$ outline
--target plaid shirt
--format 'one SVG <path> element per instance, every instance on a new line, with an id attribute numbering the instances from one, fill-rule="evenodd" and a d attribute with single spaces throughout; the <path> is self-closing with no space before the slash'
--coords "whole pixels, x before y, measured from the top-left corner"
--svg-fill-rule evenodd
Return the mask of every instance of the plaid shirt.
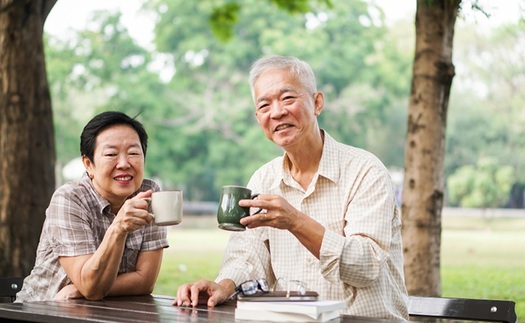
<path id="1" fill-rule="evenodd" d="M 298 210 L 308 215 L 324 226 L 326 230 L 322 242 L 319 259 L 310 253 L 289 231 L 266 227 L 232 233 L 226 249 L 221 270 L 216 281 L 228 278 L 239 284 L 246 280 L 264 277 L 268 279 L 270 286 L 278 279 L 304 281 L 309 289 L 317 291 L 321 299 L 332 300 L 346 300 L 348 307 L 344 314 L 394 319 L 408 319 L 407 306 L 408 298 L 404 280 L 400 211 L 395 201 L 394 188 L 386 168 L 376 157 L 366 151 L 339 143 L 325 132 L 323 152 L 318 170 L 306 191 L 293 179 L 289 171 L 289 160 L 286 155 L 275 159 L 256 171 L 247 185 L 253 192 L 280 195 Z"/>
<path id="2" fill-rule="evenodd" d="M 16 302 L 51 300 L 63 287 L 71 283 L 71 281 L 61 266 L 58 259 L 62 256 L 77 256 L 89 254 L 93 254 L 99 247 L 107 230 L 115 216 L 111 211 L 109 202 L 96 192 L 88 176 L 84 175 L 81 179 L 65 184 L 56 190 L 46 211 L 46 216 L 37 250 L 37 255 L 35 265 L 30 274 L 24 281 L 22 289 L 17 295 Z M 139 252 L 155 250 L 168 247 L 166 227 L 154 226 L 152 222 L 145 226 L 128 234 L 118 274 L 134 271 Z M 145 191 L 149 189 L 160 191 L 159 185 L 148 179 L 144 179 L 139 191 Z"/>

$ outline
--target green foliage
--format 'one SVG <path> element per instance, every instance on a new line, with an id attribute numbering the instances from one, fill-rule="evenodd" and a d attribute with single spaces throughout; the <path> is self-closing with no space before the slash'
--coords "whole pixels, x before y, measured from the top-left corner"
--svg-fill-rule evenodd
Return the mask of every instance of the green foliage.
<path id="1" fill-rule="evenodd" d="M 224 41 L 229 40 L 232 36 L 233 32 L 232 31 L 237 21 L 238 17 L 238 12 L 240 11 L 240 7 L 238 3 L 229 2 L 219 7 L 215 7 L 212 12 L 210 18 L 210 27 L 215 36 L 220 40 Z"/>
<path id="2" fill-rule="evenodd" d="M 88 29 L 79 31 L 76 38 L 65 41 L 46 37 L 46 60 L 53 101 L 59 165 L 64 165 L 78 154 L 78 138 L 84 124 L 97 112 L 110 109 L 120 110 L 139 117 L 146 127 L 150 136 L 145 175 L 160 180 L 165 188 L 183 188 L 190 200 L 215 199 L 221 185 L 246 183 L 253 171 L 269 160 L 282 154 L 281 150 L 266 139 L 255 120 L 247 78 L 250 65 L 258 57 L 268 54 L 295 55 L 309 62 L 317 75 L 319 88 L 326 96 L 325 108 L 319 118 L 320 125 L 340 141 L 372 151 L 389 167 L 403 168 L 406 121 L 413 50 L 413 24 L 406 23 L 387 29 L 380 8 L 378 16 L 366 1 L 292 1 L 153 0 L 144 2 L 145 11 L 155 19 L 155 50 L 143 48 L 135 43 L 122 24 L 120 13 L 96 12 Z M 519 85 L 525 64 L 506 52 L 517 52 L 523 35 L 523 26 L 502 27 L 495 35 L 477 35 L 456 33 L 461 45 L 456 47 L 459 65 L 468 67 L 468 73 L 459 73 L 452 92 L 447 130 L 446 176 L 465 165 L 475 164 L 481 155 L 490 156 L 514 168 L 518 187 L 523 187 L 525 155 L 516 153 L 525 145 L 522 108 L 525 99 Z M 216 10 L 235 23 L 226 42 L 213 35 L 209 22 Z M 468 50 L 486 45 L 484 61 Z M 475 89 L 463 84 L 478 84 Z"/>
<path id="3" fill-rule="evenodd" d="M 58 64 L 61 51 L 66 54 L 67 67 L 53 72 L 54 64 L 49 66 L 56 84 L 58 106 L 74 99 L 70 93 L 82 93 L 91 108 L 83 111 L 83 118 L 99 111 L 114 109 L 137 115 L 147 128 L 150 138 L 145 175 L 158 179 L 165 188 L 182 188 L 188 200 L 215 200 L 221 186 L 227 184 L 244 184 L 258 167 L 284 152 L 266 139 L 255 119 L 247 77 L 250 64 L 261 55 L 272 53 L 298 56 L 309 62 L 317 73 L 320 87 L 327 94 L 327 103 L 319 123 L 334 136 L 347 143 L 368 148 L 378 154 L 388 156 L 387 163 L 394 162 L 402 166 L 403 122 L 392 128 L 386 127 L 390 119 L 404 118 L 406 107 L 398 100 L 398 93 L 408 93 L 408 82 L 394 82 L 390 73 L 409 76 L 410 57 L 399 52 L 396 44 L 387 38 L 383 24 L 370 24 L 373 19 L 365 2 L 329 1 L 311 1 L 311 7 L 304 7 L 307 1 L 276 2 L 251 0 L 241 2 L 163 0 L 145 2 L 146 11 L 159 18 L 155 28 L 155 44 L 158 52 L 151 52 L 135 44 L 121 24 L 119 13 L 100 12 L 93 16 L 93 28 L 79 32 L 74 42 L 50 44 L 49 52 L 58 57 L 51 62 Z M 151 67 L 159 53 L 171 63 L 175 74 L 163 82 Z M 223 26 L 235 21 L 229 41 L 225 42 L 213 36 L 208 24 L 211 18 Z M 69 109 L 59 117 L 67 123 L 56 125 L 59 132 L 68 133 L 67 127 L 76 109 Z M 66 136 L 64 141 L 77 142 L 77 138 Z M 394 64 L 388 60 L 405 60 L 404 64 Z M 381 54 L 380 48 L 389 48 L 388 54 Z M 80 133 L 80 129 L 75 128 L 70 134 Z M 284 5 L 286 12 L 279 8 Z"/>
<path id="4" fill-rule="evenodd" d="M 293 1 L 287 0 L 269 0 L 274 3 L 279 7 L 282 8 L 291 13 L 305 13 L 309 11 L 310 7 L 310 1 L 308 0 L 291 0 Z"/>
<path id="5" fill-rule="evenodd" d="M 503 205 L 508 199 L 509 194 L 515 179 L 513 167 L 498 165 L 495 160 L 487 157 L 479 158 L 477 165 L 466 165 L 459 168 L 451 175 L 447 178 L 448 190 L 450 203 L 464 207 L 498 207 Z"/>
<path id="6" fill-rule="evenodd" d="M 514 191 L 516 196 L 522 196 L 525 183 L 525 154 L 520 153 L 525 145 L 525 128 L 521 126 L 525 121 L 523 110 L 525 102 L 525 93 L 521 91 L 525 66 L 522 55 L 516 54 L 522 52 L 520 45 L 525 36 L 525 24 L 516 24 L 497 28 L 492 33 L 480 32 L 471 25 L 464 26 L 456 36 L 455 59 L 462 72 L 457 74 L 451 96 L 447 129 L 445 176 L 449 176 L 462 166 L 476 164 L 480 156 L 491 156 L 497 164 L 511 166 L 514 170 Z"/>
<path id="7" fill-rule="evenodd" d="M 213 8 L 209 19 L 210 29 L 217 38 L 222 41 L 229 41 L 233 35 L 233 30 L 238 20 L 238 16 L 241 6 L 238 2 L 227 2 Z M 271 3 L 273 3 L 278 7 L 292 14 L 302 13 L 303 14 L 307 13 L 312 9 L 310 5 L 311 0 L 267 0 Z M 332 7 L 330 0 L 317 0 L 321 3 L 325 3 L 328 7 Z"/>

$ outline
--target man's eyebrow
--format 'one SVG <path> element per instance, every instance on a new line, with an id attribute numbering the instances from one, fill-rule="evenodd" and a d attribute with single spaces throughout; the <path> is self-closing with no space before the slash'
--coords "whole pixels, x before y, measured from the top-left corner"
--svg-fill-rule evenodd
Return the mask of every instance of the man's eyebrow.
<path id="1" fill-rule="evenodd" d="M 259 97 L 256 101 L 256 103 L 259 103 L 263 101 L 267 100 L 266 97 L 262 96 L 264 97 Z"/>
<path id="2" fill-rule="evenodd" d="M 288 92 L 298 92 L 295 89 L 295 88 L 288 86 L 281 88 L 279 92 L 279 94 L 282 94 Z"/>

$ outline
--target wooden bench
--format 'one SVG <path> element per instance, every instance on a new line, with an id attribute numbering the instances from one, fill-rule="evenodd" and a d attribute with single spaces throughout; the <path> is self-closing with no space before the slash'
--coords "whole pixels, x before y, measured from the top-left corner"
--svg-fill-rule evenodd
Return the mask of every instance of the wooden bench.
<path id="1" fill-rule="evenodd" d="M 13 302 L 16 298 L 16 293 L 17 293 L 21 290 L 24 278 L 20 277 L 0 277 L 0 297 L 5 298 L 9 297 L 11 302 Z"/>
<path id="2" fill-rule="evenodd" d="M 515 308 L 515 302 L 507 300 L 472 299 L 460 298 L 446 298 L 434 297 L 410 296 L 409 309 L 409 315 L 412 319 L 421 317 L 465 320 L 475 321 L 494 322 L 517 323 L 517 318 Z"/>

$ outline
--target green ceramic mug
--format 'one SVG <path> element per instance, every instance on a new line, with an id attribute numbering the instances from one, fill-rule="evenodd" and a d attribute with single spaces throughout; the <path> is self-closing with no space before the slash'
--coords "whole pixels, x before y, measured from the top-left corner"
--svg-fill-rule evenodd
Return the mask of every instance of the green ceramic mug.
<path id="1" fill-rule="evenodd" d="M 240 219 L 250 215 L 250 207 L 242 207 L 238 204 L 241 199 L 251 199 L 255 198 L 260 194 L 252 194 L 251 190 L 245 187 L 239 186 L 229 185 L 227 186 L 223 186 L 221 190 L 221 195 L 217 213 L 218 227 L 221 229 L 231 231 L 243 231 L 247 228 L 240 223 Z M 262 211 L 261 208 L 252 214 L 256 214 Z"/>

